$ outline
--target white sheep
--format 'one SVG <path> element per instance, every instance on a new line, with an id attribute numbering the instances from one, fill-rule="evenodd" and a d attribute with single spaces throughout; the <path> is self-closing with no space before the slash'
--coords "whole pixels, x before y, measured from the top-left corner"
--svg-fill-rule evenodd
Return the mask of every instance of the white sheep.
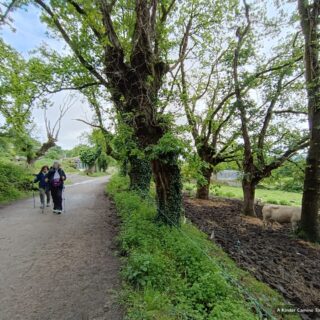
<path id="1" fill-rule="evenodd" d="M 265 227 L 271 223 L 275 222 L 282 223 L 291 223 L 292 230 L 295 230 L 298 222 L 301 220 L 301 207 L 286 206 L 278 205 L 264 205 L 262 209 L 263 223 L 264 227 Z"/>

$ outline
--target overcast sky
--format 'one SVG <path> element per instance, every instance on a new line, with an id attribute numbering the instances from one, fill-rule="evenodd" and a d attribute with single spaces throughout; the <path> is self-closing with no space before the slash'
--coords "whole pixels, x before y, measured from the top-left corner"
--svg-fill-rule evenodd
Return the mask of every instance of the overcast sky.
<path id="1" fill-rule="evenodd" d="M 33 6 L 29 6 L 28 11 L 22 10 L 15 11 L 11 16 L 14 21 L 15 33 L 7 26 L 0 28 L 0 36 L 10 45 L 27 58 L 29 52 L 38 47 L 41 43 L 45 42 L 51 47 L 58 49 L 62 49 L 64 43 L 47 37 L 45 26 L 40 22 L 39 15 L 39 11 Z M 90 120 L 93 115 L 89 107 L 81 101 L 81 98 L 78 94 L 74 99 L 72 107 L 65 116 L 62 123 L 58 144 L 65 149 L 69 149 L 80 143 L 79 138 L 84 132 L 89 132 L 90 128 L 84 124 L 73 119 L 80 118 Z M 59 107 L 70 93 L 65 92 L 50 96 L 54 106 L 47 111 L 48 117 L 54 124 Z M 44 114 L 43 110 L 34 110 L 33 115 L 34 119 L 37 124 L 37 128 L 34 133 L 35 137 L 42 141 L 46 139 L 44 120 Z"/>

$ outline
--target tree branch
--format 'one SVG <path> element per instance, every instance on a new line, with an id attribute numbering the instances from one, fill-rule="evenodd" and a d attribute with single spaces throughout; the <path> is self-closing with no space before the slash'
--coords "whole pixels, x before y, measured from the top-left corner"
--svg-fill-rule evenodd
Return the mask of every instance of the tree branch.
<path id="1" fill-rule="evenodd" d="M 72 41 L 65 29 L 64 29 L 56 15 L 48 5 L 43 2 L 45 1 L 39 0 L 34 0 L 51 18 L 53 22 L 61 34 L 63 38 L 72 50 L 82 65 L 96 78 L 104 85 L 107 87 L 108 83 L 97 71 L 83 56 L 80 51 L 77 47 Z"/>
<path id="2" fill-rule="evenodd" d="M 284 110 L 274 111 L 274 114 L 284 114 L 288 113 L 295 114 L 308 115 L 308 112 L 300 111 L 298 111 L 290 109 L 288 109 Z"/>
<path id="3" fill-rule="evenodd" d="M 71 90 L 77 90 L 79 91 L 86 88 L 94 86 L 98 86 L 102 84 L 99 82 L 93 82 L 91 83 L 87 83 L 77 87 L 78 86 L 72 87 L 61 87 L 57 89 L 51 90 L 44 86 L 46 92 L 52 94 L 57 93 L 62 91 Z"/>
<path id="4" fill-rule="evenodd" d="M 188 41 L 192 24 L 193 17 L 191 16 L 187 24 L 186 29 L 183 36 L 181 40 L 179 51 L 179 57 L 177 61 L 172 65 L 169 67 L 168 71 L 172 71 L 173 70 L 185 59 L 188 45 Z"/>
<path id="5" fill-rule="evenodd" d="M 0 16 L 0 25 L 5 22 L 5 20 L 10 12 L 14 7 L 17 1 L 18 0 L 12 0 L 8 6 L 7 7 L 3 15 Z"/>
<path id="6" fill-rule="evenodd" d="M 310 143 L 310 137 L 306 137 L 301 140 L 301 141 L 297 143 L 297 145 L 291 148 L 290 148 L 279 157 L 273 161 L 268 165 L 264 167 L 262 174 L 263 177 L 266 177 L 270 175 L 271 171 L 281 166 L 284 162 L 290 158 L 298 151 L 308 147 Z"/>
<path id="7" fill-rule="evenodd" d="M 106 32 L 108 38 L 113 47 L 117 49 L 118 50 L 122 51 L 122 48 L 119 40 L 114 28 L 110 13 L 115 2 L 115 1 L 109 5 L 106 0 L 99 0 L 100 6 L 100 10 L 102 14 L 103 22 Z"/>
<path id="8" fill-rule="evenodd" d="M 283 88 L 282 83 L 285 74 L 281 74 L 277 82 L 276 91 L 272 98 L 271 99 L 269 106 L 266 113 L 262 128 L 261 128 L 258 140 L 258 145 L 257 143 L 258 151 L 257 156 L 261 164 L 264 164 L 264 156 L 263 154 L 264 144 L 266 133 L 272 117 L 273 110 L 277 102 L 281 92 Z"/>
<path id="9" fill-rule="evenodd" d="M 88 16 L 86 12 L 76 1 L 72 0 L 67 0 L 75 9 L 79 14 L 85 16 L 87 18 Z M 97 38 L 97 39 L 101 40 L 102 36 L 101 34 L 93 25 L 89 24 L 90 27 L 94 34 Z"/>

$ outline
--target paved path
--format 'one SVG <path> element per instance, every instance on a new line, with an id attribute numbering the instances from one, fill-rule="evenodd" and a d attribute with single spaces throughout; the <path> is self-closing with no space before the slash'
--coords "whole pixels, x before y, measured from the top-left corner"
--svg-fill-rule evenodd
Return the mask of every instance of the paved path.
<path id="1" fill-rule="evenodd" d="M 43 215 L 39 208 L 33 209 L 33 199 L 22 200 L 0 209 L 0 320 L 80 320 L 84 319 L 101 320 L 119 320 L 123 318 L 121 310 L 116 302 L 116 291 L 119 286 L 119 260 L 115 255 L 114 238 L 116 234 L 117 222 L 115 215 L 108 209 L 110 204 L 104 193 L 104 187 L 108 177 L 96 178 L 79 177 L 73 176 L 74 185 L 67 186 L 65 194 L 66 200 L 66 212 L 61 215 L 54 215 L 48 207 Z"/>

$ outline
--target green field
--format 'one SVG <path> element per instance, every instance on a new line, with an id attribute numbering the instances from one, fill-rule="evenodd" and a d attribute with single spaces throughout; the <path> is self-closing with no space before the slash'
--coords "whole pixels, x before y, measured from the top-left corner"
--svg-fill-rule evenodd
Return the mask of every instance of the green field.
<path id="1" fill-rule="evenodd" d="M 260 189 L 258 188 L 256 191 L 256 198 L 262 199 L 262 202 L 267 203 L 286 205 L 299 206 L 301 205 L 301 201 L 302 195 L 301 193 L 288 192 L 280 190 Z M 210 196 L 218 196 L 230 198 L 234 198 L 243 199 L 243 193 L 241 187 L 235 187 L 224 185 L 219 185 L 213 184 L 210 188 Z M 184 183 L 183 187 L 184 191 L 191 194 L 191 195 L 195 194 L 196 188 L 195 183 Z"/>

